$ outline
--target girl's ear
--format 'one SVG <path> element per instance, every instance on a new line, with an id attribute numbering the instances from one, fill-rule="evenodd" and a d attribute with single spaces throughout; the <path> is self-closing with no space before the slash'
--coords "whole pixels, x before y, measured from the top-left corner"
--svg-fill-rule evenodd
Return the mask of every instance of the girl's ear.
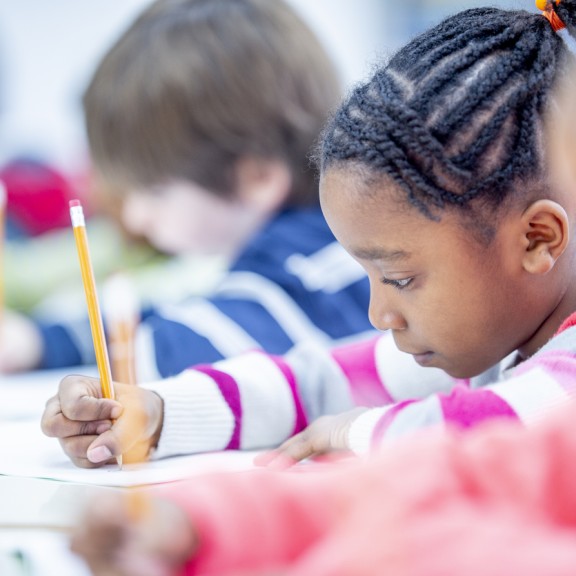
<path id="1" fill-rule="evenodd" d="M 292 176 L 287 164 L 279 160 L 267 160 L 255 157 L 243 157 L 236 163 L 236 198 L 243 204 L 254 209 L 258 212 L 265 215 L 271 214 L 281 208 L 287 201 L 292 185 Z"/>
<path id="2" fill-rule="evenodd" d="M 525 271 L 534 274 L 546 274 L 553 268 L 556 262 L 565 250 L 569 241 L 569 222 L 567 213 L 561 205 L 551 200 L 545 199 L 533 202 L 522 214 L 522 223 L 524 250 L 522 264 Z"/>

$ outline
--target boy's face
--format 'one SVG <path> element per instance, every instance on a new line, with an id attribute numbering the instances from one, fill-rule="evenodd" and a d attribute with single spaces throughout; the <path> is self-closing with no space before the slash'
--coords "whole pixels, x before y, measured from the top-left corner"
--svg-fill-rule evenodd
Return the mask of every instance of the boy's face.
<path id="1" fill-rule="evenodd" d="M 526 276 L 509 241 L 509 223 L 505 220 L 488 248 L 478 243 L 450 211 L 445 211 L 441 221 L 432 221 L 405 202 L 396 187 L 381 181 L 368 185 L 355 172 L 332 168 L 323 175 L 320 185 L 320 194 L 323 211 L 334 234 L 349 253 L 356 258 L 368 273 L 371 287 L 370 321 L 377 329 L 391 329 L 398 348 L 412 355 L 420 365 L 440 368 L 455 377 L 467 378 L 483 372 L 525 343 L 537 329 L 533 314 L 529 314 L 534 296 L 526 288 Z"/>
<path id="2" fill-rule="evenodd" d="M 241 204 L 232 199 L 225 199 L 190 182 L 175 182 L 151 190 L 133 190 L 126 195 L 122 211 L 122 220 L 127 229 L 133 234 L 145 237 L 154 246 L 161 251 L 170 254 L 216 254 L 226 256 L 235 254 L 251 230 L 250 216 Z"/>

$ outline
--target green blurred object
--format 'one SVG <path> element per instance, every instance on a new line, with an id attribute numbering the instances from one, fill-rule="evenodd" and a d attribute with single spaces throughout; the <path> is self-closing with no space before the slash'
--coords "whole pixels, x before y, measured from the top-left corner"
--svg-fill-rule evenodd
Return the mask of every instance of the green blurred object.
<path id="1" fill-rule="evenodd" d="M 22 552 L 18 550 L 10 551 L 6 551 L 0 550 L 0 574 L 3 576 L 31 576 L 30 566 L 28 560 Z"/>
<path id="2" fill-rule="evenodd" d="M 143 304 L 177 299 L 190 294 L 205 294 L 219 278 L 225 264 L 218 258 L 185 258 L 164 256 L 145 244 L 127 240 L 114 222 L 105 218 L 93 218 L 86 222 L 93 268 L 98 284 L 111 274 L 120 271 L 127 273 L 132 277 Z M 47 302 L 82 290 L 80 271 L 72 228 L 47 233 L 38 237 L 7 242 L 5 246 L 4 265 L 5 305 L 10 309 L 28 314 Z"/>

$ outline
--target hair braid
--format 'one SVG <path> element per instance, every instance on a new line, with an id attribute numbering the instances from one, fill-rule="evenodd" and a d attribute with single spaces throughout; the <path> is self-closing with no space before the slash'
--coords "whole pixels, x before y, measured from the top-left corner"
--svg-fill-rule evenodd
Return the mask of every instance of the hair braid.
<path id="1" fill-rule="evenodd" d="M 551 91 L 568 58 L 565 44 L 541 15 L 520 11 L 508 11 L 492 8 L 463 11 L 415 39 L 401 50 L 365 84 L 354 90 L 326 127 L 320 152 L 321 170 L 325 170 L 334 164 L 353 160 L 377 174 L 387 175 L 403 189 L 409 201 L 430 217 L 434 217 L 434 209 L 450 205 L 466 207 L 477 197 L 485 205 L 495 207 L 501 203 L 519 181 L 543 175 L 542 147 L 542 121 Z M 554 7 L 568 28 L 576 29 L 576 0 L 565 0 Z"/>
<path id="2" fill-rule="evenodd" d="M 573 0 L 565 0 L 559 4 L 553 3 L 553 8 L 562 21 L 565 25 L 569 32 L 573 37 L 576 37 L 576 2 Z"/>

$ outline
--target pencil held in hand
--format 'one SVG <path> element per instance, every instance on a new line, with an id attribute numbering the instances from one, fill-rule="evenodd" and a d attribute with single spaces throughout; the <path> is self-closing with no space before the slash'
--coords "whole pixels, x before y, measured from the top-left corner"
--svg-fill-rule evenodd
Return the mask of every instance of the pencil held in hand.
<path id="1" fill-rule="evenodd" d="M 97 366 L 99 374 L 103 397 L 113 399 L 115 397 L 111 374 L 110 364 L 107 350 L 102 318 L 98 301 L 95 280 L 89 250 L 83 210 L 79 200 L 70 200 L 70 213 L 80 265 L 82 278 L 86 299 L 91 330 L 95 351 Z M 117 460 L 120 467 L 122 466 L 122 456 L 118 456 Z"/>
<path id="2" fill-rule="evenodd" d="M 134 343 L 136 331 L 139 320 L 139 308 L 137 294 L 129 278 L 123 274 L 115 274 L 106 281 L 103 291 L 103 308 L 108 330 L 110 359 L 112 368 L 113 381 L 136 385 L 135 366 L 135 352 Z"/>
<path id="3" fill-rule="evenodd" d="M 96 357 L 97 365 L 104 397 L 114 399 L 114 394 L 109 359 L 106 344 L 102 319 L 99 306 L 93 269 L 91 263 L 83 210 L 79 200 L 71 200 L 70 205 L 70 213 L 79 260 L 88 310 L 89 319 Z"/>

